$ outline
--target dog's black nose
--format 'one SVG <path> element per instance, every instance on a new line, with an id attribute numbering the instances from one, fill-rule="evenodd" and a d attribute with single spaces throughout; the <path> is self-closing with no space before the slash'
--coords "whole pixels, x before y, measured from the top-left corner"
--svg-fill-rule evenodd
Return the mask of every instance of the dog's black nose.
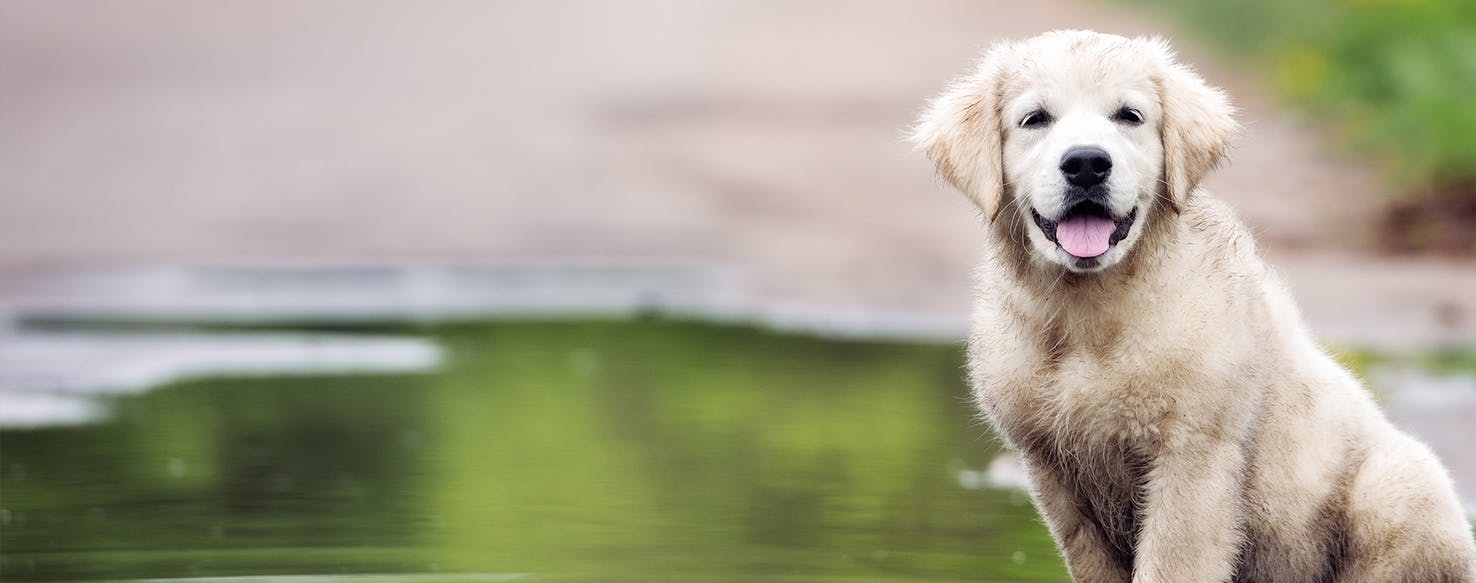
<path id="1" fill-rule="evenodd" d="M 1112 165 L 1111 159 L 1107 152 L 1097 147 L 1084 146 L 1070 148 L 1064 155 L 1060 165 L 1060 169 L 1069 183 L 1075 186 L 1086 188 L 1102 184 L 1110 174 Z"/>

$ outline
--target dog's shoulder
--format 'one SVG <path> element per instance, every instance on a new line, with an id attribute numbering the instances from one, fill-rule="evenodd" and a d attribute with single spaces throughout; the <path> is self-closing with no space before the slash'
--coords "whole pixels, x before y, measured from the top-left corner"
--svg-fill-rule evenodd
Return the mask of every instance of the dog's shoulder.
<path id="1" fill-rule="evenodd" d="M 1202 189 L 1197 191 L 1183 210 L 1183 225 L 1191 234 L 1194 240 L 1205 246 L 1212 251 L 1242 259 L 1253 257 L 1256 252 L 1254 236 L 1230 204 Z"/>

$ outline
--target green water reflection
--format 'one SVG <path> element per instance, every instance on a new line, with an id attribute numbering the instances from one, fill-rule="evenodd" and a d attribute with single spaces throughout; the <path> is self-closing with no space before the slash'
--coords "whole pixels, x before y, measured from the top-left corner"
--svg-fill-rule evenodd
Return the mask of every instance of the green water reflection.
<path id="1" fill-rule="evenodd" d="M 1023 496 L 1002 490 L 961 488 L 957 472 L 985 467 L 1000 447 L 971 416 L 962 386 L 959 347 L 828 341 L 745 329 L 662 321 L 576 323 L 516 323 L 429 330 L 451 354 L 442 373 L 410 376 L 212 380 L 184 383 L 118 402 L 114 420 L 91 427 L 4 432 L 0 478 L 0 571 L 6 581 L 354 573 L 532 573 L 531 580 L 554 578 L 596 581 L 903 580 L 1060 581 L 1067 579 L 1044 529 Z"/>

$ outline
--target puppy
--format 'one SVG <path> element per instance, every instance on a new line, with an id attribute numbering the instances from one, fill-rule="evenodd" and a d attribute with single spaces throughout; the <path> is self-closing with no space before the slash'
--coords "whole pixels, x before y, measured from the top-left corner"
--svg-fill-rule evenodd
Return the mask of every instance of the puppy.
<path id="1" fill-rule="evenodd" d="M 1033 497 L 1076 580 L 1096 582 L 1343 581 L 1476 581 L 1476 546 L 1444 468 L 1425 446 L 1391 426 L 1359 383 L 1320 348 L 1302 322 L 1284 285 L 1256 255 L 1251 235 L 1227 207 L 1195 186 L 1220 161 L 1236 128 L 1226 97 L 1175 60 L 1164 41 L 1062 30 L 990 47 L 975 71 L 962 76 L 928 106 L 912 136 L 943 177 L 982 209 L 991 235 L 980 267 L 969 357 L 972 388 L 982 411 L 1027 464 Z"/>

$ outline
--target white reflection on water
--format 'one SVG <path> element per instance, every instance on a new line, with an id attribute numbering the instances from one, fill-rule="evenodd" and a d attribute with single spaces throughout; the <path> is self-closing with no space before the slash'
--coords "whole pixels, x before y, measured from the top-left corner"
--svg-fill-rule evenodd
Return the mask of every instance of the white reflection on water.
<path id="1" fill-rule="evenodd" d="M 181 380 L 211 376 L 237 376 L 428 372 L 438 368 L 442 360 L 441 349 L 429 340 L 411 337 L 359 336 L 342 334 L 47 332 L 0 331 L 0 428 L 29 428 L 94 422 L 106 417 L 105 395 L 134 394 Z"/>
<path id="2" fill-rule="evenodd" d="M 36 427 L 80 425 L 95 422 L 104 418 L 107 409 L 93 399 L 81 396 L 41 393 L 0 391 L 0 428 L 32 428 Z"/>

